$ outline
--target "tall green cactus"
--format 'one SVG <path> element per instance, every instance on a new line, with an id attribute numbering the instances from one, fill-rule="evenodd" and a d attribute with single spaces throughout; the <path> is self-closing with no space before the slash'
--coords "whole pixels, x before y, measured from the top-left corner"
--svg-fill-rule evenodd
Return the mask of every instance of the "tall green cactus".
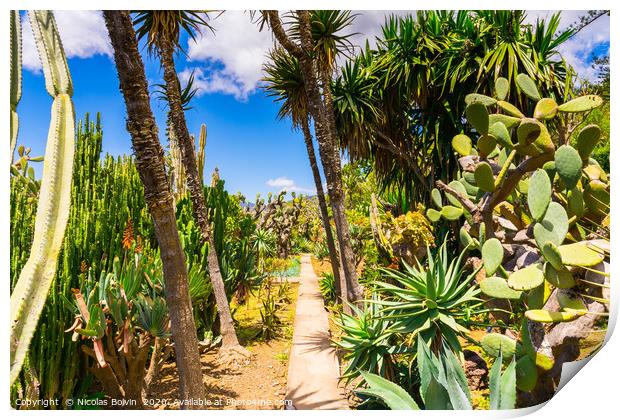
<path id="1" fill-rule="evenodd" d="M 89 269 L 98 278 L 100 271 L 111 271 L 114 256 L 123 256 L 122 242 L 123 232 L 131 219 L 135 239 L 147 250 L 155 245 L 151 218 L 146 208 L 141 181 L 131 158 L 123 157 L 115 159 L 110 156 L 101 156 L 102 132 L 99 116 L 93 122 L 87 114 L 82 123 L 78 124 L 73 170 L 70 212 L 58 268 L 28 352 L 29 372 L 37 378 L 39 398 L 59 398 L 63 401 L 74 396 L 74 390 L 83 376 L 83 359 L 76 357 L 79 347 L 64 330 L 73 320 L 73 316 L 62 303 L 64 298 L 73 300 L 72 289 L 81 287 L 79 275 Z M 39 183 L 23 173 L 28 172 L 25 166 L 11 177 L 11 279 L 14 286 L 31 250 Z"/>
<path id="2" fill-rule="evenodd" d="M 46 148 L 41 189 L 37 211 L 32 249 L 30 256 L 22 271 L 11 296 L 10 310 L 11 322 L 10 357 L 11 361 L 10 376 L 11 384 L 16 380 L 22 365 L 56 271 L 58 257 L 62 243 L 69 214 L 69 209 L 74 147 L 74 114 L 71 96 L 73 90 L 65 55 L 53 15 L 50 11 L 30 11 L 29 16 L 36 43 L 42 63 L 46 84 L 46 89 L 53 98 L 51 121 Z"/>
<path id="3" fill-rule="evenodd" d="M 11 159 L 15 149 L 18 131 L 18 115 L 16 111 L 17 106 L 21 97 L 22 71 L 22 64 L 21 49 L 22 45 L 21 38 L 21 22 L 18 10 L 10 10 L 10 45 L 11 50 L 10 73 L 10 134 L 11 138 L 10 142 L 11 154 Z"/>

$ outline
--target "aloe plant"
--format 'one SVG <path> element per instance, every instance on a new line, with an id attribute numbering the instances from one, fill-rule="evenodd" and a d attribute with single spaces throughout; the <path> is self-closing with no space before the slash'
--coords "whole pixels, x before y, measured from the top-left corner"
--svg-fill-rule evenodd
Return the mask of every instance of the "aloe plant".
<path id="1" fill-rule="evenodd" d="M 154 350 L 150 358 L 150 366 L 146 366 L 152 342 L 158 339 L 163 341 L 170 336 L 168 311 L 163 294 L 163 273 L 159 257 L 150 259 L 135 250 L 137 244 L 133 244 L 131 251 L 122 262 L 119 258 L 115 258 L 112 272 L 102 271 L 97 282 L 89 269 L 88 276 L 82 274 L 81 289 L 75 289 L 73 302 L 65 299 L 65 305 L 75 316 L 73 323 L 67 331 L 73 333 L 73 341 L 84 340 L 92 342 L 92 348 L 84 343 L 81 349 L 97 363 L 90 370 L 100 382 L 108 395 L 114 398 L 133 400 L 138 406 L 142 406 L 142 396 L 151 384 L 146 382 L 147 368 L 155 369 L 154 364 L 160 363 L 160 355 Z M 161 351 L 161 346 L 156 346 L 156 350 Z"/>
<path id="2" fill-rule="evenodd" d="M 11 363 L 10 376 L 11 384 L 16 380 L 22 365 L 56 271 L 58 257 L 62 243 L 69 214 L 69 209 L 75 133 L 73 104 L 71 98 L 73 88 L 62 44 L 53 15 L 50 11 L 30 11 L 29 15 L 32 29 L 43 67 L 46 89 L 53 99 L 51 121 L 46 148 L 41 188 L 37 210 L 32 250 L 11 295 L 10 312 L 11 321 L 10 355 Z M 13 99 L 20 96 L 11 94 L 11 105 L 18 103 Z M 17 24 L 13 35 L 19 39 Z M 12 145 L 17 135 L 12 132 Z M 20 18 L 14 14 L 12 22 Z M 18 44 L 17 39 L 11 44 Z"/>

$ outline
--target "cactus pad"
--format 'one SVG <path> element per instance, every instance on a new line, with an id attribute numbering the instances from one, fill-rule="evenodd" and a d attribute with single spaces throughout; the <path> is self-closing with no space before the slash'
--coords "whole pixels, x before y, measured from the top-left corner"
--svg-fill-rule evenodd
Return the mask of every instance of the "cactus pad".
<path id="1" fill-rule="evenodd" d="M 492 125 L 499 122 L 503 123 L 507 129 L 511 129 L 518 126 L 521 120 L 522 119 L 502 114 L 489 114 L 489 124 Z"/>
<path id="2" fill-rule="evenodd" d="M 547 211 L 542 221 L 534 225 L 534 238 L 539 248 L 542 248 L 547 241 L 548 241 L 559 247 L 563 243 L 569 228 L 569 223 L 567 214 L 564 208 L 561 204 L 555 202 L 551 202 L 548 207 Z"/>
<path id="3" fill-rule="evenodd" d="M 557 246 L 551 242 L 547 241 L 541 249 L 542 254 L 545 260 L 557 270 L 562 270 L 564 267 L 562 261 L 561 255 Z"/>
<path id="4" fill-rule="evenodd" d="M 571 189 L 576 186 L 581 177 L 582 165 L 582 160 L 578 152 L 572 146 L 566 145 L 562 145 L 555 153 L 555 164 L 557 172 L 567 189 Z"/>
<path id="5" fill-rule="evenodd" d="M 487 134 L 489 126 L 489 115 L 486 106 L 479 102 L 473 102 L 466 107 L 465 112 L 468 122 L 475 128 L 478 133 L 482 135 Z"/>
<path id="6" fill-rule="evenodd" d="M 493 298 L 508 299 L 516 300 L 520 299 L 522 295 L 522 291 L 517 291 L 509 287 L 505 279 L 498 277 L 490 277 L 483 279 L 480 283 L 480 288 L 483 293 L 488 296 Z"/>
<path id="7" fill-rule="evenodd" d="M 520 147 L 525 147 L 531 144 L 537 140 L 540 135 L 541 131 L 541 124 L 536 120 L 527 118 L 523 118 L 517 129 L 517 137 Z"/>
<path id="8" fill-rule="evenodd" d="M 573 292 L 569 290 L 559 290 L 556 296 L 558 302 L 563 312 L 576 313 L 574 314 L 582 315 L 586 314 L 588 310 L 585 304 L 582 299 Z"/>
<path id="9" fill-rule="evenodd" d="M 589 111 L 598 107 L 602 105 L 603 99 L 596 95 L 586 95 L 574 99 L 559 106 L 557 110 L 561 112 L 576 113 Z"/>
<path id="10" fill-rule="evenodd" d="M 480 137 L 477 142 L 477 147 L 479 152 L 482 157 L 486 157 L 490 155 L 495 149 L 497 144 L 497 140 L 492 134 L 487 134 Z"/>
<path id="11" fill-rule="evenodd" d="M 438 211 L 432 208 L 429 208 L 426 213 L 427 218 L 432 222 L 435 223 L 440 219 L 442 214 Z"/>
<path id="12" fill-rule="evenodd" d="M 512 148 L 513 146 L 511 139 L 510 134 L 504 123 L 500 122 L 495 122 L 489 126 L 489 133 L 494 137 L 499 144 L 506 148 Z"/>
<path id="13" fill-rule="evenodd" d="M 487 275 L 492 276 L 497 270 L 500 266 L 503 260 L 504 255 L 504 251 L 501 243 L 497 238 L 492 238 L 484 242 L 481 252 L 483 260 L 485 270 Z"/>
<path id="14" fill-rule="evenodd" d="M 482 94 L 472 93 L 465 96 L 465 103 L 468 105 L 474 103 L 479 103 L 484 105 L 485 106 L 491 106 L 496 104 L 497 100 L 491 97 Z"/>
<path id="15" fill-rule="evenodd" d="M 534 81 L 526 74 L 521 73 L 516 76 L 516 84 L 526 96 L 535 101 L 539 101 L 541 98 L 538 90 Z"/>
<path id="16" fill-rule="evenodd" d="M 472 142 L 470 138 L 466 135 L 462 134 L 457 134 L 459 135 L 454 136 L 452 140 L 452 147 L 459 155 L 464 156 L 470 155 L 472 151 Z"/>
<path id="17" fill-rule="evenodd" d="M 525 312 L 525 316 L 529 319 L 536 322 L 546 323 L 569 322 L 580 316 L 574 313 L 566 312 L 553 312 L 541 309 L 536 309 L 534 310 L 529 310 Z"/>
<path id="18" fill-rule="evenodd" d="M 468 195 L 464 185 L 460 182 L 455 180 L 456 181 L 452 181 L 447 185 L 462 195 L 464 196 Z M 451 204 L 456 207 L 462 208 L 461 204 L 455 197 L 450 194 L 446 194 L 446 197 Z"/>
<path id="19" fill-rule="evenodd" d="M 518 118 L 524 118 L 525 116 L 517 107 L 505 101 L 498 101 L 497 104 L 501 109 L 509 115 Z"/>
<path id="20" fill-rule="evenodd" d="M 508 97 L 509 89 L 510 85 L 508 80 L 504 77 L 500 77 L 495 80 L 495 94 L 498 100 L 504 100 Z"/>
<path id="21" fill-rule="evenodd" d="M 557 271 L 551 264 L 547 263 L 545 266 L 545 279 L 550 283 L 556 287 L 560 289 L 569 289 L 575 285 L 575 280 L 569 270 L 563 267 Z"/>
<path id="22" fill-rule="evenodd" d="M 467 230 L 463 227 L 459 230 L 459 238 L 460 242 L 464 248 L 473 249 L 476 245 L 473 239 Z"/>
<path id="23" fill-rule="evenodd" d="M 498 357 L 501 349 L 502 357 L 506 359 L 510 359 L 517 353 L 521 352 L 521 345 L 513 339 L 502 334 L 496 333 L 489 333 L 482 338 L 480 342 L 482 348 L 487 354 L 494 357 Z"/>
<path id="24" fill-rule="evenodd" d="M 587 161 L 598 142 L 600 141 L 601 131 L 600 127 L 594 124 L 590 124 L 583 128 L 579 133 L 577 139 L 576 146 L 577 150 L 583 161 Z"/>
<path id="25" fill-rule="evenodd" d="M 440 214 L 446 219 L 451 221 L 459 219 L 463 214 L 463 208 L 447 205 L 441 209 L 441 210 Z"/>
<path id="26" fill-rule="evenodd" d="M 544 275 L 539 264 L 533 264 L 512 273 L 508 276 L 508 285 L 512 288 L 520 291 L 533 289 L 541 285 L 544 280 Z"/>
<path id="27" fill-rule="evenodd" d="M 589 246 L 587 242 L 579 242 L 571 244 L 559 246 L 558 248 L 562 257 L 562 260 L 565 265 L 573 266 L 590 267 L 597 265 L 604 260 L 604 255 L 596 251 L 596 250 Z"/>
<path id="28" fill-rule="evenodd" d="M 476 182 L 477 187 L 486 192 L 493 192 L 495 188 L 495 181 L 492 170 L 491 166 L 486 162 L 481 162 L 476 166 L 474 174 Z"/>
<path id="29" fill-rule="evenodd" d="M 558 110 L 558 106 L 555 100 L 551 98 L 544 98 L 537 102 L 534 112 L 534 118 L 538 120 L 546 120 L 554 118 L 556 115 Z"/>
<path id="30" fill-rule="evenodd" d="M 589 210 L 595 215 L 601 217 L 605 217 L 609 212 L 610 195 L 606 184 L 598 180 L 591 180 L 584 190 L 584 201 Z"/>
<path id="31" fill-rule="evenodd" d="M 552 190 L 550 178 L 544 169 L 537 169 L 531 176 L 529 182 L 527 196 L 527 201 L 530 212 L 533 218 L 538 221 L 542 220 L 544 217 L 550 202 Z"/>
<path id="32" fill-rule="evenodd" d="M 571 215 L 575 215 L 579 217 L 583 216 L 585 212 L 585 205 L 582 191 L 578 186 L 570 190 L 567 196 L 568 205 L 568 209 Z"/>
<path id="33" fill-rule="evenodd" d="M 441 193 L 440 192 L 437 188 L 433 188 L 431 192 L 431 198 L 435 206 L 440 209 L 443 206 Z"/>

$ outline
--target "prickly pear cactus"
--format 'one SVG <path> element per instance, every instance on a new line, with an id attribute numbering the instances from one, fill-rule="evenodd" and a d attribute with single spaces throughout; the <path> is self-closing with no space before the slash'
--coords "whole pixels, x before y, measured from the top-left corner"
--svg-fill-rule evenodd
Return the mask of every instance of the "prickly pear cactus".
<path id="1" fill-rule="evenodd" d="M 554 98 L 541 98 L 534 81 L 523 73 L 516 77 L 517 90 L 531 100 L 527 108 L 522 110 L 504 101 L 509 88 L 504 81 L 497 81 L 495 98 L 474 93 L 467 96 L 465 116 L 472 127 L 471 133 L 457 135 L 452 141 L 453 150 L 459 155 L 460 173 L 457 179 L 447 183 L 438 180 L 432 194 L 432 202 L 436 208 L 427 210 L 427 216 L 434 222 L 441 219 L 462 221 L 459 237 L 462 245 L 475 253 L 480 253 L 487 278 L 481 281 L 481 290 L 489 298 L 523 301 L 524 309 L 513 309 L 513 318 L 536 323 L 560 323 L 573 321 L 589 312 L 587 302 L 594 303 L 593 298 L 586 293 L 585 273 L 590 271 L 607 278 L 610 274 L 594 269 L 609 259 L 609 177 L 590 155 L 600 138 L 600 128 L 593 124 L 578 129 L 581 115 L 601 105 L 602 99 L 594 95 L 585 95 L 559 105 Z M 530 391 L 535 385 L 536 353 L 525 359 L 523 350 L 517 362 L 523 372 L 531 372 L 518 380 L 521 389 Z M 490 335 L 482 344 L 490 353 L 497 353 L 499 344 L 505 345 L 502 351 L 515 350 L 515 345 L 501 336 Z M 552 295 L 554 305 L 547 305 Z"/>
<path id="2" fill-rule="evenodd" d="M 72 85 L 63 48 L 53 15 L 50 11 L 30 11 L 29 16 L 37 47 L 42 62 L 47 91 L 53 98 L 51 122 L 47 141 L 42 180 L 36 216 L 34 236 L 31 253 L 22 271 L 11 295 L 10 310 L 11 321 L 10 356 L 11 365 L 10 372 L 11 384 L 15 381 L 20 370 L 56 271 L 58 257 L 62 243 L 69 214 L 69 209 L 74 148 L 74 115 L 72 99 Z M 19 24 L 13 22 L 19 20 L 19 15 L 12 14 L 12 35 L 18 37 Z M 12 88 L 11 102 L 13 118 L 14 95 L 19 99 L 19 89 L 15 95 Z M 15 124 L 15 135 L 12 128 L 12 149 L 17 128 Z M 12 58 L 12 64 L 20 60 Z M 11 41 L 12 46 L 19 41 Z"/>

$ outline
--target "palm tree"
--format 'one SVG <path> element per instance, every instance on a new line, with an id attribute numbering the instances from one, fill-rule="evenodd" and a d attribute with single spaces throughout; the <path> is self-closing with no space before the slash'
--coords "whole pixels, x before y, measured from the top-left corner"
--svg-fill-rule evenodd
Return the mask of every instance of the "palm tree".
<path id="1" fill-rule="evenodd" d="M 301 128 L 303 134 L 316 189 L 321 217 L 326 236 L 327 245 L 335 281 L 337 295 L 342 296 L 341 290 L 345 291 L 344 296 L 346 300 L 346 285 L 344 276 L 340 277 L 340 263 L 333 236 L 322 181 L 314 148 L 312 136 L 310 130 L 308 105 L 304 82 L 298 59 L 288 53 L 282 48 L 276 48 L 271 51 L 269 56 L 270 60 L 263 68 L 267 75 L 264 79 L 270 96 L 275 97 L 276 101 L 281 102 L 281 107 L 278 113 L 279 120 L 290 116 L 294 128 Z"/>
<path id="2" fill-rule="evenodd" d="M 249 352 L 240 346 L 235 330 L 214 241 L 207 213 L 203 188 L 196 161 L 195 147 L 188 130 L 184 112 L 180 85 L 174 62 L 174 54 L 180 48 L 180 33 L 183 28 L 193 40 L 202 25 L 210 28 L 206 20 L 208 18 L 205 12 L 179 11 L 143 11 L 137 13 L 133 24 L 137 26 L 137 40 L 147 37 L 147 45 L 149 52 L 159 57 L 164 72 L 165 92 L 168 102 L 171 130 L 178 144 L 186 174 L 187 184 L 190 194 L 195 221 L 201 232 L 201 241 L 208 244 L 208 253 L 207 257 L 209 274 L 212 283 L 221 326 L 222 344 L 220 355 L 226 359 L 245 358 L 249 357 Z"/>
<path id="3" fill-rule="evenodd" d="M 180 397 L 182 401 L 194 400 L 204 398 L 205 390 L 202 381 L 202 373 L 197 338 L 188 286 L 187 272 L 176 223 L 175 211 L 163 161 L 163 150 L 159 141 L 156 123 L 150 106 L 148 88 L 144 66 L 138 50 L 138 46 L 129 13 L 122 11 L 104 11 L 104 16 L 113 49 L 117 71 L 127 110 L 127 129 L 131 135 L 137 170 L 144 186 L 145 199 L 153 219 L 155 232 L 160 249 L 166 287 L 165 288 L 167 305 L 169 309 L 180 387 Z M 199 408 L 191 404 L 181 404 L 181 408 Z"/>
<path id="4" fill-rule="evenodd" d="M 308 109 L 313 119 L 315 131 L 319 148 L 319 153 L 327 181 L 328 191 L 335 224 L 343 270 L 347 284 L 347 292 L 349 300 L 356 302 L 362 300 L 363 292 L 358 282 L 348 223 L 345 213 L 345 206 L 341 175 L 341 164 L 338 140 L 335 129 L 333 105 L 328 98 L 323 96 L 324 90 L 320 83 L 320 75 L 324 75 L 325 64 L 321 64 L 320 60 L 326 57 L 315 50 L 320 49 L 326 50 L 324 46 L 330 43 L 322 44 L 313 38 L 310 11 L 299 11 L 294 14 L 294 22 L 292 36 L 287 33 L 283 26 L 277 11 L 263 11 L 263 23 L 268 23 L 278 41 L 288 52 L 299 60 L 308 102 Z M 339 52 L 330 48 L 329 57 L 336 56 Z M 294 41 L 299 38 L 299 42 Z M 320 67 L 323 71 L 319 72 Z"/>

